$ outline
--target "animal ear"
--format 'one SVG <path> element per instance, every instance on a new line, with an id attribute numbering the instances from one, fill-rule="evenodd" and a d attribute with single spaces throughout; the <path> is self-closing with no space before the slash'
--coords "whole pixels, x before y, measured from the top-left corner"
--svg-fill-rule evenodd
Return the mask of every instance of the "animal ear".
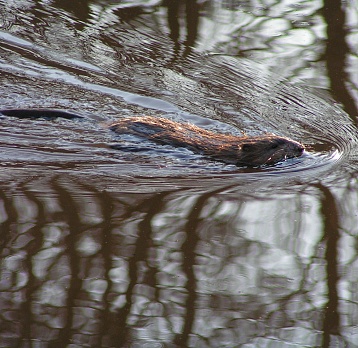
<path id="1" fill-rule="evenodd" d="M 249 143 L 245 143 L 241 145 L 242 152 L 243 151 L 249 151 L 253 149 L 254 147 L 255 146 Z"/>

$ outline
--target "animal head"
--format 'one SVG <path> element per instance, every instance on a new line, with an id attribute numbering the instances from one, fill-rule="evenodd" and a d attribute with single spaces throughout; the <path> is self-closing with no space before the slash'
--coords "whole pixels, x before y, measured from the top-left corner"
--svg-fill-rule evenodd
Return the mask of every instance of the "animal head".
<path id="1" fill-rule="evenodd" d="M 301 156 L 304 150 L 304 145 L 290 139 L 273 135 L 267 135 L 265 136 L 249 137 L 240 144 L 240 153 L 238 157 L 237 165 L 244 165 L 257 166 L 273 164 L 284 160 L 288 158 L 298 157 Z"/>

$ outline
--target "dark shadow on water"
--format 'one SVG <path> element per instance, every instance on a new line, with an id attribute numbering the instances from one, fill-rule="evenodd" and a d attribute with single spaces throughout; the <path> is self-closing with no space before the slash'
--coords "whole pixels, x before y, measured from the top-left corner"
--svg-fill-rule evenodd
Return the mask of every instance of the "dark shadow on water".
<path id="1" fill-rule="evenodd" d="M 339 225 L 339 217 L 336 200 L 328 188 L 321 184 L 317 184 L 316 186 L 322 194 L 321 203 L 321 210 L 323 226 L 323 237 L 321 241 L 325 249 L 326 270 L 327 282 L 327 302 L 325 309 L 323 323 L 323 337 L 322 348 L 328 348 L 332 346 L 331 344 L 337 344 L 337 340 L 340 336 L 340 326 L 338 294 L 338 285 L 339 281 L 338 266 L 338 247 L 340 238 Z"/>
<path id="2" fill-rule="evenodd" d="M 324 5 L 322 10 L 324 18 L 327 24 L 327 37 L 325 57 L 326 60 L 328 76 L 331 82 L 330 87 L 335 99 L 342 103 L 345 109 L 352 119 L 353 123 L 357 125 L 358 119 L 358 109 L 355 103 L 354 99 L 351 95 L 347 84 L 349 80 L 346 71 L 347 65 L 346 61 L 350 52 L 346 39 L 348 33 L 346 27 L 346 13 L 347 9 L 341 0 L 325 0 Z"/>
<path id="3" fill-rule="evenodd" d="M 187 277 L 187 282 L 185 287 L 187 292 L 187 297 L 185 305 L 186 313 L 184 319 L 184 326 L 181 334 L 176 337 L 175 342 L 179 347 L 185 347 L 189 346 L 190 333 L 192 333 L 195 322 L 196 313 L 197 285 L 197 281 L 194 270 L 194 266 L 196 265 L 196 252 L 197 246 L 200 240 L 199 236 L 203 210 L 210 198 L 221 191 L 222 189 L 211 191 L 201 194 L 196 202 L 192 205 L 191 210 L 187 218 L 187 222 L 185 228 L 186 239 L 182 246 L 183 260 L 183 270 Z"/>
<path id="4" fill-rule="evenodd" d="M 174 61 L 178 58 L 187 56 L 191 53 L 197 39 L 198 34 L 199 16 L 199 11 L 200 7 L 196 0 L 186 0 L 185 2 L 178 0 L 169 0 L 164 2 L 164 4 L 168 9 L 167 13 L 168 25 L 170 32 L 169 38 L 173 41 L 174 45 Z M 186 27 L 181 27 L 179 20 L 183 10 L 183 6 L 185 6 L 185 17 Z M 184 49 L 183 53 L 180 54 L 181 43 L 180 38 L 180 33 L 186 31 L 186 38 L 183 43 Z"/>
<path id="5" fill-rule="evenodd" d="M 160 212 L 164 204 L 164 200 L 168 193 L 161 193 L 145 200 L 138 205 L 129 210 L 122 218 L 125 220 L 139 213 L 145 213 L 145 215 L 138 225 L 137 238 L 132 251 L 128 258 L 128 270 L 129 282 L 125 297 L 126 299 L 126 304 L 114 314 L 108 331 L 111 338 L 111 342 L 117 347 L 121 347 L 131 340 L 128 319 L 131 314 L 131 310 L 133 306 L 133 298 L 141 293 L 140 288 L 146 286 L 154 290 L 153 300 L 157 302 L 158 298 L 156 283 L 156 273 L 160 271 L 148 263 L 149 253 L 149 249 L 153 246 L 152 235 L 152 229 L 151 225 L 153 217 Z"/>
<path id="6" fill-rule="evenodd" d="M 56 0 L 58 1 L 54 1 L 54 5 L 59 8 L 61 8 L 65 10 L 74 15 L 77 20 L 75 21 L 74 25 L 76 29 L 82 31 L 86 26 L 90 18 L 90 5 L 91 1 L 87 0 Z"/>

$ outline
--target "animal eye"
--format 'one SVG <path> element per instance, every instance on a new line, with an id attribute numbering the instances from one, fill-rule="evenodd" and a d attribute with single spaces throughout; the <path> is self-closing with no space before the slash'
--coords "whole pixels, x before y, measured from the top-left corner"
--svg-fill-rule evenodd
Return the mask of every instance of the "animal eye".
<path id="1" fill-rule="evenodd" d="M 272 144 L 271 148 L 274 149 L 278 148 L 278 144 L 277 143 L 273 143 L 275 144 Z"/>
<path id="2" fill-rule="evenodd" d="M 242 150 L 244 151 L 248 151 L 253 147 L 249 144 L 243 144 L 242 146 Z"/>

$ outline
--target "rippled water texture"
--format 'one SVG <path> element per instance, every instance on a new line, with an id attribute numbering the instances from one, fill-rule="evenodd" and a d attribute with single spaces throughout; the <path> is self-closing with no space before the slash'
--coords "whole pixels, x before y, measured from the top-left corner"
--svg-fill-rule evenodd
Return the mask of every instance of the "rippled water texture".
<path id="1" fill-rule="evenodd" d="M 80 118 L 0 116 L 0 347 L 321 347 L 358 347 L 357 241 L 358 229 L 357 135 L 358 1 L 187 1 L 66 1 L 0 0 L 0 109 L 60 109 Z M 265 167 L 245 168 L 216 162 L 185 149 L 164 146 L 130 135 L 117 135 L 107 127 L 118 118 L 143 115 L 158 116 L 181 122 L 190 122 L 211 131 L 243 135 L 272 133 L 299 141 L 307 148 L 303 156 Z"/>

